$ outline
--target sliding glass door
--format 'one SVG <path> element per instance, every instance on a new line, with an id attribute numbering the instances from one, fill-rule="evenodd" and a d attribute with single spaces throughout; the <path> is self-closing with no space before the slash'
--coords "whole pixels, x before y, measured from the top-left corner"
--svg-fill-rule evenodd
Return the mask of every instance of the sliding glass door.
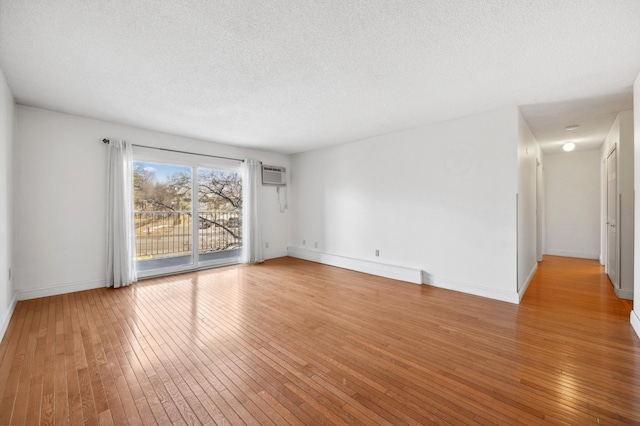
<path id="1" fill-rule="evenodd" d="M 237 259 L 239 255 L 239 250 L 242 245 L 242 180 L 239 173 L 231 171 L 218 170 L 207 168 L 198 168 L 198 186 L 199 190 L 198 209 L 198 252 L 199 262 L 212 264 Z"/>
<path id="2" fill-rule="evenodd" d="M 138 270 L 141 277 L 177 272 L 237 262 L 242 244 L 242 180 L 239 170 L 225 169 L 209 165 L 201 166 L 196 161 L 166 162 L 145 159 L 143 155 L 136 155 L 134 166 L 134 213 Z"/>

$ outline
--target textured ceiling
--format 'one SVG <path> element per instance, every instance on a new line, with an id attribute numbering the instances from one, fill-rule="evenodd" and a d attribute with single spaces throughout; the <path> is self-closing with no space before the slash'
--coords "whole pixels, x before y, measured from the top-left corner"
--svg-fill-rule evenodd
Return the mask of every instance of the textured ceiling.
<path id="1" fill-rule="evenodd" d="M 289 153 L 303 151 L 513 105 L 527 105 L 522 111 L 548 152 L 553 150 L 566 124 L 583 124 L 584 137 L 601 141 L 617 110 L 631 108 L 631 86 L 640 69 L 640 0 L 555 0 L 341 1 L 169 0 L 1 0 L 0 5 L 0 64 L 18 103 L 219 142 Z"/>

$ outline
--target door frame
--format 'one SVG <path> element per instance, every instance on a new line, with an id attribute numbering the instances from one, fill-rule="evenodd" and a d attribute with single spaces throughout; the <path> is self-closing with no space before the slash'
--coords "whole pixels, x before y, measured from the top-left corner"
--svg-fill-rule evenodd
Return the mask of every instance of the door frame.
<path id="1" fill-rule="evenodd" d="M 199 193 L 198 169 L 203 168 L 237 172 L 241 172 L 241 163 L 235 160 L 202 156 L 194 154 L 172 152 L 146 147 L 139 147 L 133 146 L 133 161 L 151 162 L 190 167 L 192 175 L 192 200 L 191 206 L 192 228 L 191 233 L 192 241 L 191 264 L 149 270 L 138 272 L 138 278 L 146 278 L 212 268 L 212 267 L 236 264 L 239 262 L 239 256 L 232 260 L 199 262 L 199 220 L 198 222 L 199 206 L 198 197 L 193 195 Z"/>
<path id="2" fill-rule="evenodd" d="M 536 157 L 536 231 L 536 256 L 537 262 L 541 262 L 544 251 L 544 196 L 545 198 L 544 189 L 544 168 L 542 163 Z"/>
<path id="3" fill-rule="evenodd" d="M 614 196 L 615 211 L 616 239 L 613 249 L 616 255 L 613 267 L 615 274 L 616 282 L 611 282 L 615 289 L 619 289 L 620 283 L 619 269 L 620 262 L 619 258 L 620 254 L 619 221 L 620 212 L 619 197 L 619 179 L 617 149 L 617 143 L 613 143 L 604 158 L 604 175 L 603 179 L 604 185 L 604 199 L 603 220 L 602 220 L 604 231 L 603 236 L 603 261 L 606 273 L 611 281 L 609 267 L 609 255 L 611 248 L 609 242 L 609 226 L 608 222 L 609 212 L 609 158 L 615 151 L 616 155 L 615 168 L 616 166 L 616 178 Z"/>

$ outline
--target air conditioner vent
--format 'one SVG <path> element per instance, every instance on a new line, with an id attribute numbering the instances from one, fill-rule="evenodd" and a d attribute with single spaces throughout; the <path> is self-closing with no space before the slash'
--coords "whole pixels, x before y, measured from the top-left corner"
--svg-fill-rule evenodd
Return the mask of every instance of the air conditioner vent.
<path id="1" fill-rule="evenodd" d="M 274 166 L 270 166 L 262 165 L 262 181 L 263 185 L 271 185 L 286 186 L 286 168 L 282 167 Z"/>

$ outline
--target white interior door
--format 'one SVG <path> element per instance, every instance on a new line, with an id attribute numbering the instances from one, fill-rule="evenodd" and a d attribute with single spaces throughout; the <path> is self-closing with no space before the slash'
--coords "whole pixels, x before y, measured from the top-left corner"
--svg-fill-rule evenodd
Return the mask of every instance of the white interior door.
<path id="1" fill-rule="evenodd" d="M 607 256 L 606 265 L 607 273 L 614 287 L 618 288 L 618 275 L 617 260 L 618 254 L 617 231 L 617 172 L 616 149 L 614 148 L 607 158 L 607 219 L 606 223 L 607 227 Z"/>

